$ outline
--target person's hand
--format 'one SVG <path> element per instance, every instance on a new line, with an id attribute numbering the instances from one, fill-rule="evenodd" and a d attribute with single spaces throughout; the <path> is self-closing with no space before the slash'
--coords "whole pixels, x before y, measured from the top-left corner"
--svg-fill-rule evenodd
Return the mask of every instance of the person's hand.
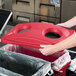
<path id="1" fill-rule="evenodd" d="M 76 16 L 73 17 L 73 18 L 63 23 L 57 24 L 58 25 L 65 27 L 70 28 L 74 26 L 76 26 Z"/>
<path id="2" fill-rule="evenodd" d="M 49 55 L 54 54 L 56 52 L 56 48 L 55 50 L 54 45 L 41 45 L 39 46 L 43 48 L 39 50 L 41 51 L 40 52 L 44 55 L 46 56 Z"/>
<path id="3" fill-rule="evenodd" d="M 72 25 L 68 23 L 59 23 L 61 24 L 56 24 L 63 27 L 70 28 L 72 27 Z"/>

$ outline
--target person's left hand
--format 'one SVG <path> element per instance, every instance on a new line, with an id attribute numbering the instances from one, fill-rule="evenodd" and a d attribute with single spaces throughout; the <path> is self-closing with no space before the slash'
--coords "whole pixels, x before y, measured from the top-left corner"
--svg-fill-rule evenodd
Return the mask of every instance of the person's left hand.
<path id="1" fill-rule="evenodd" d="M 41 51 L 40 52 L 44 55 L 46 56 L 49 55 L 54 54 L 56 52 L 56 48 L 55 50 L 54 45 L 41 45 L 39 46 L 43 48 L 39 50 Z"/>

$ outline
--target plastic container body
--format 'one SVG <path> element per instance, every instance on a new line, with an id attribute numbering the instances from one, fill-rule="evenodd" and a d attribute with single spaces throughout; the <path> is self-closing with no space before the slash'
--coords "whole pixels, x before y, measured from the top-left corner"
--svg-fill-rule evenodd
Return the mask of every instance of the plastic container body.
<path id="1" fill-rule="evenodd" d="M 54 70 L 54 76 L 58 76 L 59 75 L 59 76 L 66 76 L 66 69 L 69 65 L 71 61 L 70 56 L 69 56 L 69 53 L 66 51 L 59 52 L 59 54 L 58 53 L 56 53 L 55 54 L 48 57 L 48 56 L 45 56 L 41 54 L 42 56 L 39 55 L 37 52 L 32 52 L 32 51 L 35 51 L 35 49 L 30 49 L 28 50 L 28 48 L 27 47 L 17 46 L 17 45 L 6 45 L 4 46 L 1 49 L 6 50 L 6 51 L 12 51 L 13 52 L 21 53 L 27 55 L 43 59 L 51 62 L 51 65 L 50 65 L 53 70 Z M 49 60 L 56 59 L 53 61 L 52 62 Z M 49 58 L 49 59 L 48 58 Z M 52 65 L 52 66 L 51 65 Z M 62 72 L 61 71 L 62 71 Z"/>
<path id="2" fill-rule="evenodd" d="M 66 74 L 66 68 L 70 63 L 71 62 L 70 57 L 68 53 L 69 52 L 62 51 L 52 54 L 54 55 L 45 56 L 40 53 L 39 50 L 41 48 L 40 45 L 46 45 L 51 44 L 53 45 L 67 38 L 73 34 L 74 32 L 74 30 L 64 28 L 56 25 L 44 23 L 27 23 L 23 24 L 19 24 L 17 25 L 10 31 L 4 36 L 2 37 L 1 41 L 4 43 L 12 44 L 16 45 L 20 45 L 15 47 L 17 47 L 17 48 L 16 52 L 25 54 L 31 56 L 32 56 L 43 59 L 47 61 L 52 62 L 54 66 L 55 66 L 57 67 L 54 67 L 55 72 L 54 76 L 58 76 L 57 75 L 61 76 L 65 76 Z M 50 38 L 47 36 L 45 35 L 49 34 L 50 32 L 50 36 L 52 34 L 56 34 L 55 37 L 56 35 L 59 37 L 54 38 L 50 37 Z M 28 30 L 25 32 L 20 32 L 24 30 Z M 62 66 L 57 66 L 59 65 L 60 65 Z M 60 59 L 60 63 L 59 61 Z"/>
<path id="3" fill-rule="evenodd" d="M 3 69 L 5 72 L 3 72 L 3 74 L 7 74 L 5 76 L 9 75 L 7 76 L 44 76 L 50 71 L 52 71 L 51 67 L 51 63 L 41 59 L 29 56 L 17 53 L 13 52 L 11 52 L 12 50 L 9 52 L 9 50 L 0 49 L 0 67 L 1 67 L 4 68 L 6 68 L 4 69 Z M 0 69 L 0 74 L 2 72 L 1 68 Z M 6 72 L 9 72 L 7 73 L 9 74 L 5 73 Z M 13 50 L 15 50 L 14 47 Z M 50 73 L 53 74 L 53 73 L 54 72 Z M 7 69 L 6 71 L 5 69 Z"/>

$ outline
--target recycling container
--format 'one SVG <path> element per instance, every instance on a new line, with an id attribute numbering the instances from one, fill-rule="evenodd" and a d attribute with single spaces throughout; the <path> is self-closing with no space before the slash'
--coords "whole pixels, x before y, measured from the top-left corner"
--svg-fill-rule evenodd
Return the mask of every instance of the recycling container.
<path id="1" fill-rule="evenodd" d="M 0 76 L 24 76 L 11 71 L 4 68 L 0 67 Z"/>
<path id="2" fill-rule="evenodd" d="M 57 75 L 62 76 L 66 76 L 66 69 L 70 63 L 71 62 L 71 58 L 70 57 L 69 52 L 63 50 L 55 53 L 51 55 L 47 56 L 42 55 L 40 51 L 38 50 L 41 48 L 40 45 L 46 45 L 50 44 L 53 45 L 67 38 L 73 34 L 74 32 L 75 31 L 71 29 L 67 29 L 56 25 L 44 23 L 40 23 L 36 22 L 38 23 L 29 23 L 19 24 L 17 25 L 4 36 L 2 36 L 4 37 L 0 40 L 4 43 L 16 45 L 16 52 L 25 54 L 26 55 L 27 55 L 43 59 L 50 62 L 51 64 L 52 62 L 52 68 L 54 71 L 54 76 L 59 76 Z M 48 34 L 52 35 L 52 37 L 47 36 L 50 35 Z M 27 31 L 23 32 L 24 30 L 28 30 Z M 55 37 L 53 37 L 54 34 Z"/>
<path id="3" fill-rule="evenodd" d="M 10 51 L 6 49 L 7 50 L 5 50 L 1 48 L 0 49 L 0 67 L 3 67 L 1 68 L 0 69 L 0 74 L 3 74 L 1 76 L 5 74 L 7 74 L 4 76 L 8 76 L 6 75 L 11 76 L 46 76 L 49 72 L 50 71 L 51 72 L 50 75 L 54 74 L 53 73 L 52 69 L 51 68 L 51 63 L 41 59 L 29 56 L 14 52 L 11 51 L 16 49 L 14 48 Z M 3 70 L 1 69 L 4 68 Z"/>

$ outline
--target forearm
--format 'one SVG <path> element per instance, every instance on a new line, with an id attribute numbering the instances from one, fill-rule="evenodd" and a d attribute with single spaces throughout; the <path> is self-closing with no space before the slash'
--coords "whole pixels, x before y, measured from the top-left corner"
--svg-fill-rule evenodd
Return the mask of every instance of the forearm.
<path id="1" fill-rule="evenodd" d="M 71 19 L 63 23 L 57 24 L 58 25 L 69 28 L 75 26 L 76 24 L 76 16 Z"/>
<path id="2" fill-rule="evenodd" d="M 59 51 L 66 49 L 71 48 L 75 46 L 76 46 L 76 33 L 75 33 L 66 39 L 54 45 L 54 47 L 56 50 L 56 52 Z"/>
<path id="3" fill-rule="evenodd" d="M 67 21 L 65 22 L 76 21 L 76 16 L 74 16 L 74 17 Z"/>
<path id="4" fill-rule="evenodd" d="M 76 25 L 76 16 L 71 19 L 63 23 L 65 25 L 71 26 L 71 27 Z"/>

